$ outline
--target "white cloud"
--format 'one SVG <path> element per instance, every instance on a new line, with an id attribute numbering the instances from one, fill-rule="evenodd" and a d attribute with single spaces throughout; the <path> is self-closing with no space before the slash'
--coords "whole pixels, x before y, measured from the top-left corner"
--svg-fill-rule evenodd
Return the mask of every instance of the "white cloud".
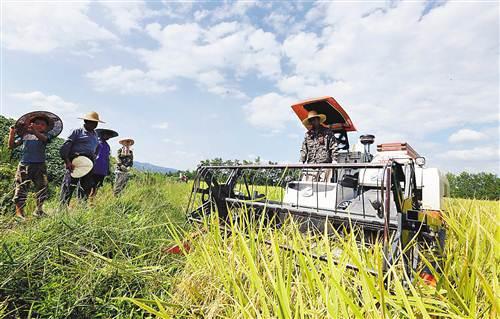
<path id="1" fill-rule="evenodd" d="M 250 25 L 236 22 L 224 22 L 205 28 L 195 23 L 181 24 L 171 24 L 164 27 L 157 23 L 153 23 L 146 26 L 145 30 L 159 45 L 159 49 L 146 49 L 128 50 L 137 54 L 146 67 L 146 70 L 135 69 L 129 70 L 121 66 L 111 66 L 104 69 L 91 72 L 86 75 L 93 80 L 95 88 L 100 91 L 111 90 L 116 90 L 122 93 L 132 92 L 159 93 L 169 89 L 162 85 L 163 82 L 173 82 L 180 78 L 192 80 L 201 88 L 216 95 L 243 98 L 248 97 L 238 86 L 241 79 L 248 74 L 252 74 L 269 79 L 277 79 L 281 73 L 281 53 L 280 46 L 273 34 L 254 27 Z"/>
<path id="2" fill-rule="evenodd" d="M 194 23 L 186 24 L 171 24 L 164 27 L 157 23 L 149 24 L 146 28 L 147 33 L 158 42 L 160 48 L 152 50 L 144 49 L 137 50 L 141 60 L 148 67 L 147 75 L 158 80 L 174 80 L 179 77 L 193 80 L 201 87 L 215 94 L 243 98 L 247 96 L 236 86 L 241 77 L 251 73 L 263 78 L 276 79 L 281 73 L 281 67 L 280 63 L 281 55 L 280 46 L 273 34 L 246 24 L 234 22 L 225 22 L 206 28 Z"/>
<path id="3" fill-rule="evenodd" d="M 287 14 L 275 12 L 271 12 L 271 14 L 270 14 L 264 18 L 264 22 L 273 28 L 277 33 L 282 34 L 283 34 L 287 33 L 290 29 L 294 27 L 295 23 L 295 18 L 292 16 Z"/>
<path id="4" fill-rule="evenodd" d="M 500 158 L 500 150 L 498 147 L 490 146 L 480 146 L 469 149 L 457 149 L 449 150 L 437 156 L 441 158 L 452 160 L 467 161 L 471 162 L 475 161 L 479 162 L 486 161 L 496 161 L 497 165 L 498 165 Z"/>
<path id="5" fill-rule="evenodd" d="M 93 109 L 99 112 L 102 120 L 103 118 L 105 122 L 107 117 L 100 113 L 98 109 L 85 107 L 77 103 L 69 101 L 60 96 L 52 94 L 46 94 L 40 91 L 33 91 L 31 92 L 21 92 L 8 94 L 8 98 L 12 99 L 12 102 L 8 104 L 14 107 L 11 109 L 7 109 L 5 115 L 17 118 L 23 114 L 29 112 L 36 110 L 43 110 L 52 112 L 58 115 L 62 120 L 64 124 L 64 129 L 63 134 L 68 133 L 71 128 L 79 127 L 82 121 L 77 118 Z"/>
<path id="6" fill-rule="evenodd" d="M 460 129 L 452 134 L 448 139 L 449 142 L 454 143 L 472 142 L 486 139 L 487 137 L 484 133 L 469 129 Z"/>
<path id="7" fill-rule="evenodd" d="M 24 51 L 34 53 L 46 53 L 59 48 L 71 48 L 85 51 L 86 48 L 94 48 L 100 42 L 117 40 L 116 36 L 90 19 L 87 15 L 90 2 L 84 1 L 67 3 L 59 2 L 12 2 L 2 3 L 2 7 L 6 10 L 2 13 L 4 18 L 1 25 L 3 36 L 2 46 L 10 50 Z"/>
<path id="8" fill-rule="evenodd" d="M 76 103 L 70 102 L 63 100 L 60 96 L 54 95 L 47 95 L 39 91 L 32 91 L 34 92 L 18 93 L 13 93 L 9 95 L 13 98 L 27 102 L 30 106 L 37 107 L 41 109 L 56 113 L 61 112 L 66 113 L 71 112 L 75 112 L 79 107 Z"/>
<path id="9" fill-rule="evenodd" d="M 168 122 L 160 122 L 162 123 L 153 124 L 152 127 L 156 129 L 161 129 L 163 130 L 168 129 L 169 125 Z"/>
<path id="10" fill-rule="evenodd" d="M 247 120 L 253 125 L 257 127 L 271 130 L 271 132 L 276 133 L 283 129 L 288 122 L 295 120 L 290 107 L 295 100 L 289 97 L 280 95 L 276 93 L 270 93 L 256 97 L 243 107 L 247 117 Z"/>
<path id="11" fill-rule="evenodd" d="M 249 0 L 237 0 L 239 1 L 228 2 L 224 3 L 224 5 L 215 9 L 209 12 L 210 13 L 206 16 L 210 16 L 213 21 L 218 21 L 237 17 L 242 18 L 246 18 L 248 10 L 257 7 L 266 5 L 264 3 L 254 0 L 253 1 Z"/>
<path id="12" fill-rule="evenodd" d="M 178 19 L 182 19 L 184 22 L 190 14 L 192 10 L 193 6 L 195 2 L 186 1 L 182 0 L 166 0 L 162 1 L 163 5 L 167 10 L 160 10 L 161 14 L 171 18 Z"/>
<path id="13" fill-rule="evenodd" d="M 92 81 L 93 86 L 96 91 L 104 92 L 105 91 L 116 91 L 123 94 L 133 94 L 142 93 L 147 94 L 151 93 L 156 94 L 174 90 L 175 86 L 168 86 L 163 84 L 148 73 L 138 69 L 126 69 L 121 66 L 110 66 L 104 69 L 97 70 L 87 73 L 86 77 Z"/>
<path id="14" fill-rule="evenodd" d="M 111 1 L 100 1 L 99 3 L 104 9 L 109 19 L 120 32 L 124 33 L 128 33 L 133 30 L 142 30 L 141 22 L 146 18 L 155 15 L 154 11 L 147 8 L 145 1 L 125 1 L 121 2 L 117 1 L 109 2 Z"/>
<path id="15" fill-rule="evenodd" d="M 293 71 L 281 78 L 277 85 L 282 93 L 303 98 L 315 96 L 332 95 L 345 107 L 360 130 L 364 132 L 373 131 L 387 135 L 396 132 L 404 137 L 419 135 L 428 135 L 439 130 L 471 123 L 491 123 L 498 120 L 499 95 L 498 90 L 498 3 L 462 3 L 449 2 L 432 10 L 422 18 L 425 2 L 400 2 L 389 4 L 374 1 L 362 6 L 358 3 L 329 2 L 317 4 L 309 14 L 321 22 L 321 31 L 317 33 L 307 32 L 291 35 L 284 41 L 283 50 Z"/>

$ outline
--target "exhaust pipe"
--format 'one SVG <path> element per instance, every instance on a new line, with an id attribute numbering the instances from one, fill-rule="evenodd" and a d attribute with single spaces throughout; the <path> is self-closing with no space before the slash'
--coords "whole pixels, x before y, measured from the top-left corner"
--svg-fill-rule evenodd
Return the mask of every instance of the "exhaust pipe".
<path id="1" fill-rule="evenodd" d="M 360 141 L 364 146 L 363 162 L 367 162 L 365 163 L 371 162 L 371 161 L 373 157 L 370 152 L 370 145 L 374 143 L 375 137 L 376 136 L 372 135 L 368 134 L 369 135 L 364 135 L 360 136 Z"/>

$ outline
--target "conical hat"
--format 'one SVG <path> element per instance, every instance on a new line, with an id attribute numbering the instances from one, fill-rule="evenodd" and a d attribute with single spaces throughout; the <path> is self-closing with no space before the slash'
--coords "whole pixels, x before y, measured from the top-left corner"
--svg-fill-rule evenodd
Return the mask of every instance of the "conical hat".
<path id="1" fill-rule="evenodd" d="M 120 144 L 125 145 L 126 142 L 130 142 L 130 146 L 131 146 L 135 144 L 135 141 L 131 138 L 123 138 L 125 139 L 121 139 L 119 142 Z"/>
<path id="2" fill-rule="evenodd" d="M 107 134 L 112 138 L 119 136 L 118 132 L 115 131 L 110 129 L 100 128 L 102 129 L 95 129 L 96 133 L 100 138 L 103 133 Z"/>
<path id="3" fill-rule="evenodd" d="M 16 121 L 15 126 L 16 132 L 21 136 L 25 134 L 27 126 L 29 126 L 33 119 L 39 117 L 46 118 L 48 121 L 48 127 L 46 133 L 52 137 L 56 137 L 62 132 L 63 128 L 63 123 L 61 119 L 57 115 L 47 111 L 34 111 L 23 115 Z"/>
<path id="4" fill-rule="evenodd" d="M 72 161 L 73 166 L 74 164 L 74 168 L 72 172 L 71 171 L 71 176 L 74 178 L 78 178 L 82 177 L 86 175 L 91 171 L 93 167 L 93 163 L 88 157 L 82 156 L 77 156 L 79 157 L 75 157 Z"/>

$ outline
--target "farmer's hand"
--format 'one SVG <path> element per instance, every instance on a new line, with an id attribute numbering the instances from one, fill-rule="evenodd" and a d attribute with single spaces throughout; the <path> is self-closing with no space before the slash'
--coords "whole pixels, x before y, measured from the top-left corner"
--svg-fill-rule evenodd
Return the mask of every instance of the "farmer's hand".
<path id="1" fill-rule="evenodd" d="M 65 165 L 66 169 L 67 169 L 71 172 L 73 172 L 74 168 L 74 166 L 72 162 L 68 161 L 68 163 L 67 161 Z"/>

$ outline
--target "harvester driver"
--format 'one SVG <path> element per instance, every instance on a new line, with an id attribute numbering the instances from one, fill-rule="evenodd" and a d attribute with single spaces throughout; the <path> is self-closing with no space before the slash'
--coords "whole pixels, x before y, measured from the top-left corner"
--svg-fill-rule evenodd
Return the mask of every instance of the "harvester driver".
<path id="1" fill-rule="evenodd" d="M 331 163 L 336 163 L 338 152 L 336 139 L 332 131 L 321 124 L 325 122 L 326 118 L 325 114 L 320 114 L 313 110 L 309 111 L 308 115 L 303 121 L 304 126 L 308 129 L 305 136 L 300 153 L 302 163 L 314 164 Z M 323 181 L 330 179 L 331 175 L 331 170 L 322 169 L 321 171 L 315 170 L 304 171 L 304 180 Z"/>

